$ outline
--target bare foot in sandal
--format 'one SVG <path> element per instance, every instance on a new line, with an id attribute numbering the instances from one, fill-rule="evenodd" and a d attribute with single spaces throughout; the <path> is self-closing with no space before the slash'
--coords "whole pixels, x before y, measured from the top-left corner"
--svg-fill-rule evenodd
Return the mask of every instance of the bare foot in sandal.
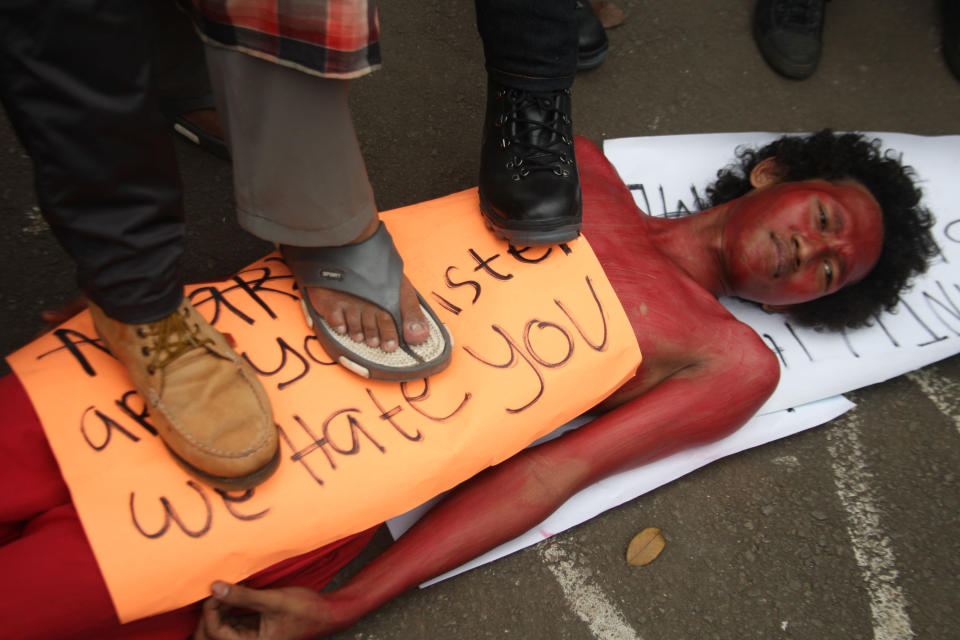
<path id="1" fill-rule="evenodd" d="M 398 348 L 397 331 L 391 315 L 372 303 L 352 295 L 318 287 L 309 287 L 308 292 L 311 302 L 320 314 L 337 333 L 350 336 L 355 342 L 364 342 L 369 346 L 374 348 L 379 347 L 388 353 Z M 404 276 L 400 293 L 401 313 L 403 320 L 403 339 L 410 344 L 422 344 L 430 335 L 414 288 Z"/>

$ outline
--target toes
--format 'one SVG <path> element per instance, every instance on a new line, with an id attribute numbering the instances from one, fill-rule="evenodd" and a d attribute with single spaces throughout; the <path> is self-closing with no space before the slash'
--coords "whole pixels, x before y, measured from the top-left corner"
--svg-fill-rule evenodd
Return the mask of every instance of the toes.
<path id="1" fill-rule="evenodd" d="M 401 312 L 403 319 L 403 331 L 405 341 L 412 344 L 421 344 L 429 338 L 429 328 L 420 306 L 415 290 L 405 277 L 401 291 Z"/>
<path id="2" fill-rule="evenodd" d="M 325 309 L 322 307 L 317 307 L 321 314 L 334 331 L 341 335 L 346 335 L 348 327 L 345 316 L 342 309 L 339 305 L 333 305 Z"/>
<path id="3" fill-rule="evenodd" d="M 345 310 L 346 324 L 348 333 L 355 342 L 363 342 L 365 336 L 362 319 L 361 307 L 356 305 L 349 305 Z"/>
<path id="4" fill-rule="evenodd" d="M 396 326 L 391 315 L 385 312 L 381 312 L 377 314 L 377 323 L 383 351 L 390 352 L 394 351 L 398 345 L 398 339 Z"/>
<path id="5" fill-rule="evenodd" d="M 365 342 L 370 347 L 375 348 L 379 346 L 381 341 L 381 336 L 378 324 L 378 318 L 379 314 L 370 309 L 364 309 L 362 313 L 362 325 Z"/>

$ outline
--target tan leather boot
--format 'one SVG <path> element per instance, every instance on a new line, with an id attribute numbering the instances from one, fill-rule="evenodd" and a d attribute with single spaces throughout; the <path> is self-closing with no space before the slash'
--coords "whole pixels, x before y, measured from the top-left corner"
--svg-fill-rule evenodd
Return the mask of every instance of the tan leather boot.
<path id="1" fill-rule="evenodd" d="M 267 396 L 250 365 L 237 355 L 220 332 L 214 330 L 184 297 L 176 312 L 160 320 L 144 324 L 125 324 L 109 317 L 93 303 L 89 305 L 98 334 L 112 353 L 126 368 L 134 385 L 149 405 L 149 419 L 178 462 L 194 475 L 213 487 L 228 490 L 243 490 L 261 483 L 275 471 L 279 461 L 278 435 Z"/>

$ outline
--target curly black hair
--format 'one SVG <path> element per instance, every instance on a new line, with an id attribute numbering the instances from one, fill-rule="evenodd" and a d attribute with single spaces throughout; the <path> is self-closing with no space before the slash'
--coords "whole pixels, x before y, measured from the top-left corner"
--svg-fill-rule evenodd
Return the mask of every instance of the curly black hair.
<path id="1" fill-rule="evenodd" d="M 876 199 L 882 210 L 884 233 L 882 252 L 875 267 L 860 281 L 821 298 L 793 306 L 790 314 L 800 324 L 837 330 L 867 325 L 875 313 L 895 307 L 901 290 L 906 288 L 913 277 L 926 271 L 929 260 L 940 252 L 930 232 L 935 220 L 929 210 L 920 205 L 921 191 L 914 182 L 915 173 L 911 167 L 902 165 L 898 154 L 892 150 L 883 151 L 879 139 L 870 140 L 857 133 L 838 134 L 826 129 L 807 136 L 784 136 L 759 149 L 737 148 L 738 161 L 717 172 L 717 180 L 706 189 L 706 201 L 696 203 L 701 208 L 718 205 L 743 195 L 752 189 L 749 178 L 752 169 L 765 158 L 774 157 L 785 181 L 854 179 L 866 187 Z"/>

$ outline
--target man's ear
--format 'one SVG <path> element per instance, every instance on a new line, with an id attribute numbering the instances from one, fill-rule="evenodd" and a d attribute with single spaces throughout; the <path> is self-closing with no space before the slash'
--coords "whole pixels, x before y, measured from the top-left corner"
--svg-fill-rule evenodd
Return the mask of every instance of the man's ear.
<path id="1" fill-rule="evenodd" d="M 762 304 L 762 308 L 769 313 L 789 313 L 792 309 L 794 305 L 778 305 Z"/>
<path id="2" fill-rule="evenodd" d="M 786 172 L 777 162 L 775 157 L 768 157 L 761 161 L 751 170 L 749 178 L 753 188 L 764 188 L 781 182 L 785 176 Z"/>

